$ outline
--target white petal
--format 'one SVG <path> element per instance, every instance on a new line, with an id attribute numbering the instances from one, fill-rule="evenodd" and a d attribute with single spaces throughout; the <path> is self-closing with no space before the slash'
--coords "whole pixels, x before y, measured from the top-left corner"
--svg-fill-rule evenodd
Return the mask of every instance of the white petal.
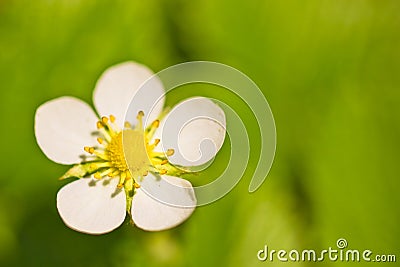
<path id="1" fill-rule="evenodd" d="M 133 221 L 139 228 L 150 231 L 157 231 L 164 230 L 175 227 L 187 219 L 191 215 L 195 208 L 196 204 L 196 200 L 192 186 L 188 181 L 176 177 L 168 176 L 156 177 L 150 174 L 143 179 L 143 181 L 133 197 L 131 213 Z"/>
<path id="2" fill-rule="evenodd" d="M 83 178 L 68 184 L 59 190 L 57 197 L 57 209 L 62 219 L 67 226 L 78 231 L 91 234 L 101 234 L 109 232 L 113 230 L 122 224 L 125 218 L 126 212 L 126 202 L 124 190 L 117 189 L 118 179 L 104 180 L 98 180 L 91 178 Z"/>
<path id="3" fill-rule="evenodd" d="M 157 147 L 165 150 L 171 148 L 175 150 L 174 155 L 168 158 L 172 163 L 184 166 L 196 166 L 201 165 L 211 160 L 216 154 L 222 146 L 225 138 L 225 115 L 223 111 L 219 106 L 209 99 L 202 97 L 194 97 L 181 102 L 174 107 L 163 121 L 159 129 L 156 133 L 155 138 L 159 138 L 163 142 Z"/>
<path id="4" fill-rule="evenodd" d="M 156 77 L 150 78 L 153 76 L 153 72 L 145 66 L 134 62 L 125 62 L 109 68 L 102 74 L 97 83 L 93 95 L 94 104 L 100 116 L 106 116 L 113 115 L 117 118 L 117 122 L 121 127 L 126 120 L 130 121 L 133 125 L 136 124 L 136 116 L 139 111 L 143 111 L 145 114 L 144 120 L 149 119 L 149 122 L 155 120 L 162 110 L 164 103 L 164 90 L 161 81 Z M 125 119 L 125 114 L 129 117 Z M 142 83 L 145 86 L 141 87 Z M 151 111 L 150 118 L 148 117 Z M 127 112 L 129 106 L 129 112 Z"/>
<path id="5" fill-rule="evenodd" d="M 37 143 L 47 157 L 55 162 L 63 164 L 73 164 L 83 161 L 81 156 L 85 154 L 83 150 L 84 146 L 91 146 L 95 144 L 96 139 L 92 136 L 92 132 L 96 129 L 96 122 L 98 118 L 90 106 L 84 102 L 76 98 L 70 97 L 62 97 L 46 102 L 37 109 L 35 116 L 35 132 Z"/>

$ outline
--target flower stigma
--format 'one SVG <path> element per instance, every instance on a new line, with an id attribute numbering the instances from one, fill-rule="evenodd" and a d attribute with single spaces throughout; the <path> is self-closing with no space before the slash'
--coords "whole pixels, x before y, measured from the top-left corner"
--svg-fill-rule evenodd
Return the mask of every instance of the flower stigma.
<path id="1" fill-rule="evenodd" d="M 144 178 L 150 172 L 156 175 L 162 175 L 167 174 L 175 176 L 179 176 L 186 172 L 181 167 L 177 168 L 169 162 L 167 156 L 174 155 L 174 149 L 169 149 L 164 152 L 158 152 L 154 150 L 160 142 L 160 139 L 155 139 L 151 142 L 152 138 L 160 123 L 158 119 L 154 121 L 145 129 L 143 123 L 144 112 L 140 111 L 137 116 L 137 124 L 133 127 L 129 122 L 125 122 L 124 129 L 121 130 L 115 123 L 116 118 L 112 115 L 108 117 L 103 117 L 96 123 L 98 136 L 97 138 L 98 146 L 91 147 L 85 146 L 84 151 L 88 153 L 89 157 L 84 159 L 80 164 L 74 166 L 63 175 L 60 179 L 64 179 L 72 177 L 82 178 L 91 175 L 98 180 L 106 178 L 111 178 L 120 179 L 116 189 L 125 189 L 127 203 L 126 208 L 128 213 L 130 214 L 132 199 L 136 189 L 140 188 L 140 183 Z"/>

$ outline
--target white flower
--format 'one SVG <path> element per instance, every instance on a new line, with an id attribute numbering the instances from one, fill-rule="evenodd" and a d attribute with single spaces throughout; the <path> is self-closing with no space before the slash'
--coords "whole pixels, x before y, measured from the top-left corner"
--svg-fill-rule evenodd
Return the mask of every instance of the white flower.
<path id="1" fill-rule="evenodd" d="M 200 165 L 212 159 L 221 147 L 225 136 L 225 117 L 222 109 L 210 100 L 202 97 L 191 98 L 180 103 L 171 110 L 168 123 L 190 114 L 193 118 L 205 111 L 218 119 L 222 125 L 206 118 L 192 121 L 176 136 L 161 135 L 165 119 L 160 122 L 159 118 L 163 117 L 164 91 L 162 84 L 158 79 L 151 79 L 150 89 L 145 92 L 138 90 L 143 82 L 150 78 L 153 74 L 147 67 L 133 62 L 125 62 L 110 68 L 104 72 L 97 82 L 93 95 L 93 101 L 98 115 L 85 102 L 73 97 L 62 97 L 46 102 L 37 109 L 35 116 L 35 132 L 37 143 L 48 158 L 60 164 L 74 165 L 61 179 L 72 177 L 79 178 L 60 189 L 57 195 L 57 209 L 65 224 L 74 230 L 91 234 L 100 234 L 110 232 L 122 224 L 127 212 L 136 226 L 144 230 L 153 231 L 168 229 L 180 224 L 192 214 L 196 204 L 196 199 L 191 183 L 186 180 L 176 177 L 186 171 L 179 167 L 201 156 L 201 160 L 190 165 Z M 215 145 L 214 153 L 208 153 L 204 159 L 199 150 L 199 145 L 204 138 L 211 139 Z M 166 136 L 176 140 L 177 147 L 170 147 L 164 152 L 156 149 L 161 148 L 161 140 L 154 137 Z M 174 151 L 181 151 L 185 157 L 175 157 Z M 183 205 L 170 205 L 166 202 L 157 199 L 167 200 L 173 203 L 180 203 Z M 161 100 L 151 109 L 159 97 Z M 126 113 L 127 122 L 123 121 Z M 143 125 L 147 120 L 151 123 Z"/>

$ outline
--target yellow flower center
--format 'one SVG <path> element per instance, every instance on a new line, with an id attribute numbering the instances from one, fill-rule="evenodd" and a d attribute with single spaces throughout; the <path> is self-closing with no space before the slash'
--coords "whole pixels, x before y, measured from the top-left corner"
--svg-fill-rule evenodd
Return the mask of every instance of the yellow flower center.
<path id="1" fill-rule="evenodd" d="M 123 132 L 120 132 L 114 137 L 108 145 L 106 149 L 107 154 L 108 154 L 110 159 L 111 165 L 117 169 L 121 172 L 125 172 L 128 168 L 123 154 L 122 133 Z"/>
<path id="2" fill-rule="evenodd" d="M 147 145 L 147 147 L 145 142 L 146 138 L 143 132 L 139 130 L 125 129 L 112 138 L 111 141 L 106 148 L 106 151 L 109 157 L 112 166 L 120 172 L 125 172 L 129 170 L 133 177 L 139 176 L 147 171 L 149 171 L 149 167 L 152 165 L 148 155 L 152 155 L 152 147 Z"/>
<path id="3" fill-rule="evenodd" d="M 98 179 L 105 177 L 119 177 L 119 181 L 118 188 L 124 187 L 127 193 L 140 186 L 137 182 L 139 181 L 150 172 L 157 174 L 165 174 L 171 171 L 175 172 L 177 169 L 170 164 L 166 157 L 174 153 L 173 149 L 168 149 L 165 153 L 161 152 L 155 152 L 154 149 L 161 140 L 155 139 L 151 145 L 150 142 L 159 124 L 158 120 L 154 121 L 148 128 L 144 129 L 142 120 L 144 113 L 140 111 L 137 117 L 139 123 L 133 128 L 127 121 L 123 130 L 120 130 L 114 123 L 116 118 L 111 114 L 109 118 L 103 117 L 97 123 L 97 127 L 102 137 L 98 137 L 97 140 L 102 147 L 84 147 L 85 151 L 95 156 L 89 167 L 90 173 L 94 173 L 94 177 Z"/>

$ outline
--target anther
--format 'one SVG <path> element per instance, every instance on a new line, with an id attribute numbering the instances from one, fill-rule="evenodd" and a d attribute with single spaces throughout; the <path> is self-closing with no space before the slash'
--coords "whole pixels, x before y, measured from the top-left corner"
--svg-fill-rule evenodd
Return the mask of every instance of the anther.
<path id="1" fill-rule="evenodd" d="M 124 126 L 126 128 L 132 128 L 132 125 L 127 121 L 125 121 Z"/>
<path id="2" fill-rule="evenodd" d="M 102 179 L 100 178 L 102 177 L 100 172 L 96 172 L 94 175 L 94 178 L 98 179 Z"/>
<path id="3" fill-rule="evenodd" d="M 160 170 L 159 173 L 161 175 L 163 175 L 167 173 L 167 170 L 163 169 L 164 170 Z"/>
<path id="4" fill-rule="evenodd" d="M 134 186 L 136 189 L 140 188 L 140 185 L 139 184 L 135 182 L 134 185 Z"/>
<path id="5" fill-rule="evenodd" d="M 167 156 L 172 156 L 174 153 L 174 149 L 168 149 L 166 153 Z"/>
<path id="6" fill-rule="evenodd" d="M 84 147 L 84 150 L 88 153 L 93 154 L 94 152 L 94 148 L 92 147 Z"/>
<path id="7" fill-rule="evenodd" d="M 110 115 L 109 117 L 111 122 L 114 123 L 116 119 L 114 115 Z"/>
<path id="8" fill-rule="evenodd" d="M 102 138 L 98 137 L 97 140 L 99 144 L 102 144 L 104 140 Z"/>
<path id="9" fill-rule="evenodd" d="M 104 123 L 102 124 L 107 124 L 108 122 L 108 118 L 104 116 L 104 117 L 101 118 L 101 121 Z"/>
<path id="10" fill-rule="evenodd" d="M 98 121 L 97 120 L 96 127 L 97 125 L 97 129 L 101 129 L 103 126 L 102 122 Z"/>
<path id="11" fill-rule="evenodd" d="M 160 123 L 159 120 L 155 120 L 154 122 L 153 120 L 152 127 L 157 128 L 158 128 Z"/>
<path id="12" fill-rule="evenodd" d="M 139 111 L 137 117 L 137 119 L 139 119 L 144 116 L 144 112 L 143 111 Z"/>
<path id="13" fill-rule="evenodd" d="M 168 160 L 163 160 L 161 163 L 161 165 L 164 165 L 168 163 Z"/>

